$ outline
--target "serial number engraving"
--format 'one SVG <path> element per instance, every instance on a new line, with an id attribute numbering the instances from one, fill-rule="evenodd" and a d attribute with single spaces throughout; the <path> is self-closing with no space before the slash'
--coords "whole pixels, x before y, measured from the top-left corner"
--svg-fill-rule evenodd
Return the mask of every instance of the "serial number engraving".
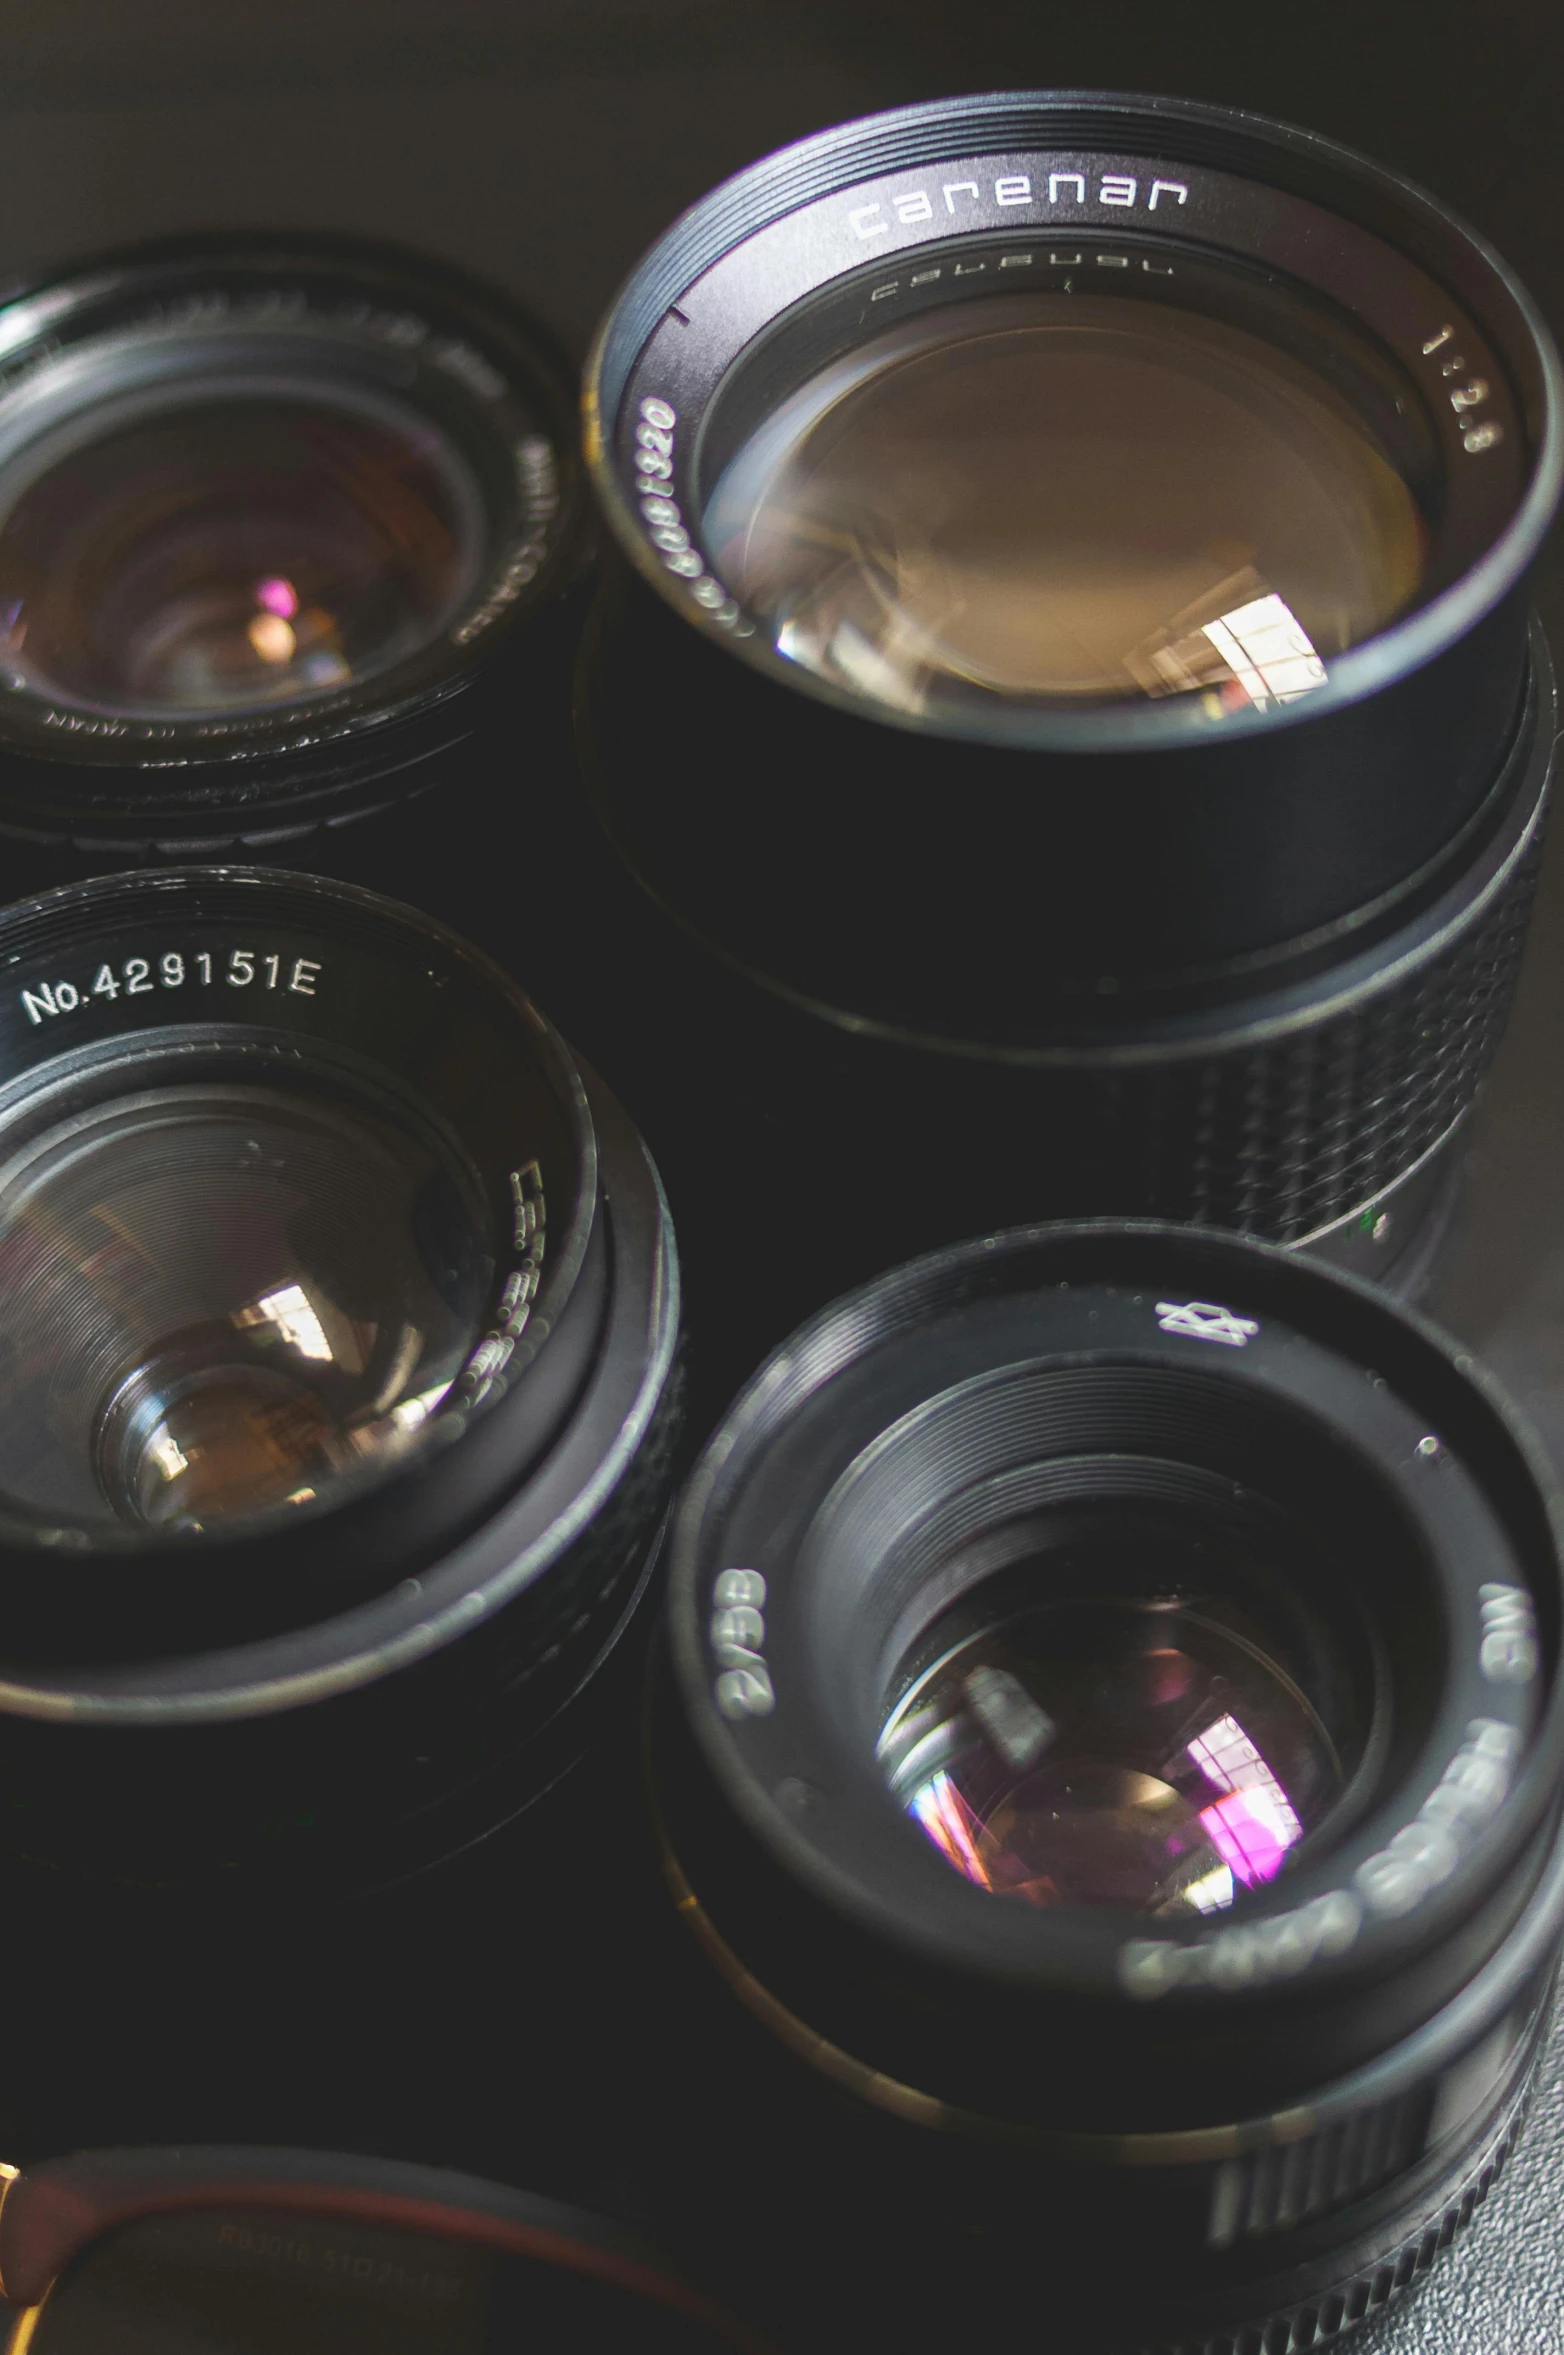
<path id="1" fill-rule="evenodd" d="M 667 401 L 651 396 L 640 400 L 635 438 L 636 494 L 649 541 L 666 569 L 686 582 L 693 597 L 719 625 L 742 637 L 752 634 L 752 626 L 743 620 L 739 605 L 707 570 L 704 558 L 693 543 L 672 488 L 677 413 Z"/>
<path id="2" fill-rule="evenodd" d="M 215 987 L 252 988 L 314 997 L 323 963 L 303 956 L 288 957 L 261 949 L 233 948 L 224 959 L 209 952 L 168 951 L 155 958 L 131 956 L 117 964 L 101 963 L 91 977 L 64 978 L 20 988 L 20 1002 L 32 1026 L 124 995 L 134 997 L 154 992 Z"/>
<path id="3" fill-rule="evenodd" d="M 319 2242 L 302 2233 L 224 2222 L 217 2229 L 217 2242 L 242 2256 L 282 2265 L 316 2269 L 367 2285 L 447 2303 L 461 2301 L 466 2286 L 459 2275 L 397 2261 L 329 2241 Z"/>

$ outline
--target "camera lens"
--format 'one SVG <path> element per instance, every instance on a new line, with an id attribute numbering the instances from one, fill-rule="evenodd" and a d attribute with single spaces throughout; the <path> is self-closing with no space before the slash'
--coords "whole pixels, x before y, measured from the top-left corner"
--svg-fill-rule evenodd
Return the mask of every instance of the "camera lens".
<path id="1" fill-rule="evenodd" d="M 1520 2123 L 1564 1930 L 1559 1814 L 1558 1559 L 1551 1486 L 1535 1444 L 1468 1358 L 1373 1289 L 1268 1246 L 1163 1225 L 1105 1224 L 1017 1229 L 914 1262 L 820 1313 L 767 1361 L 720 1426 L 692 1478 L 674 1536 L 669 1663 L 655 1685 L 651 1753 L 667 1867 L 687 1921 L 750 2011 L 838 2090 L 822 2181 L 800 2192 L 780 2159 L 760 2198 L 848 2216 L 876 2299 L 896 2297 L 894 2251 L 919 2235 L 910 2336 L 1015 2310 L 1040 2262 L 1093 2287 L 1075 2345 L 1230 2350 L 1324 2340 L 1413 2280 L 1485 2193 Z"/>
<path id="2" fill-rule="evenodd" d="M 1557 503 L 1561 444 L 1558 364 L 1534 307 L 1500 262 L 1431 197 L 1320 138 L 1185 102 L 1030 93 L 921 105 L 821 134 L 754 165 L 692 208 L 646 256 L 602 326 L 588 372 L 589 459 L 619 553 L 582 656 L 580 716 L 589 801 L 623 883 L 613 926 L 633 921 L 733 1085 L 723 1121 L 750 1121 L 740 1158 L 776 1181 L 755 1221 L 839 1282 L 960 1231 L 1055 1213 L 1176 1216 L 1314 1248 L 1406 1284 L 1509 1005 L 1526 926 L 1555 730 L 1548 655 L 1528 618 L 1527 576 Z M 601 1027 L 638 1025 L 628 1067 L 683 1027 L 605 1007 Z M 798 1176 L 825 1136 L 847 1176 L 825 1188 Z M 679 757 L 646 757 L 651 713 L 671 714 Z M 675 1188 L 696 1201 L 708 1138 Z"/>
<path id="3" fill-rule="evenodd" d="M 659 1542 L 676 1410 L 673 1246 L 654 1170 L 615 1103 L 499 971 L 421 915 L 356 890 L 249 869 L 191 869 L 83 884 L 16 907 L 2 919 L 7 986 L 0 1014 L 0 1251 L 11 1305 L 0 1355 L 0 1566 L 8 1628 L 0 1691 L 9 1855 L 71 1876 L 201 1880 L 215 1869 L 324 1869 L 382 1878 L 531 1799 L 590 1740 L 588 1700 L 628 1652 Z"/>
<path id="4" fill-rule="evenodd" d="M 490 720 L 497 687 L 525 702 L 529 653 L 579 565 L 582 534 L 567 377 L 542 337 L 495 294 L 412 256 L 329 241 L 260 239 L 146 248 L 94 262 L 12 298 L 0 314 L 0 664 L 8 694 L 0 744 L 0 827 L 88 851 L 191 849 L 292 838 L 439 780 L 457 747 Z"/>

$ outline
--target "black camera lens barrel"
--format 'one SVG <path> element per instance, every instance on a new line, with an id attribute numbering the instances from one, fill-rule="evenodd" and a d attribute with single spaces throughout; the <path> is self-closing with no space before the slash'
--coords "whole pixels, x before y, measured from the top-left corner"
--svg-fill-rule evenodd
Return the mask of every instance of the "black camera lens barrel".
<path id="1" fill-rule="evenodd" d="M 582 572 L 586 533 L 569 372 L 541 331 L 494 290 L 439 262 L 375 243 L 285 232 L 164 241 L 103 256 L 12 290 L 0 305 L 0 613 L 6 686 L 0 711 L 0 831 L 36 844 L 108 857 L 198 856 L 292 841 L 358 817 L 440 780 L 457 750 L 527 698 L 552 613 Z"/>
<path id="2" fill-rule="evenodd" d="M 824 134 L 751 168 L 688 212 L 642 263 L 604 324 L 588 372 L 589 457 L 619 544 L 696 644 L 722 647 L 743 669 L 702 664 L 677 696 L 683 758 L 656 779 L 657 838 L 643 841 L 648 771 L 614 781 L 619 821 L 693 920 L 797 988 L 861 1015 L 897 1016 L 798 970 L 800 958 L 846 953 L 833 933 L 771 960 L 780 893 L 874 894 L 894 959 L 880 996 L 907 986 L 914 942 L 944 968 L 931 911 L 958 904 L 976 853 L 988 927 L 1025 910 L 1033 976 L 1028 1013 L 1048 990 L 1112 975 L 1121 990 L 1277 950 L 1410 891 L 1487 797 L 1524 698 L 1527 576 L 1557 503 L 1562 455 L 1558 364 L 1536 309 L 1502 264 L 1432 198 L 1319 138 L 1184 102 L 1096 99 L 1068 93 L 973 99 L 913 108 Z M 1101 243 L 1104 281 L 1217 255 L 1341 310 L 1397 357 L 1434 422 L 1444 523 L 1460 513 L 1461 567 L 1445 587 L 1363 644 L 1343 651 L 1307 695 L 1214 713 L 1198 694 L 1075 711 L 997 694 L 932 728 L 788 661 L 727 595 L 702 546 L 703 454 L 731 370 L 756 342 L 834 305 L 834 340 L 857 342 L 902 300 L 946 306 L 954 328 L 973 281 L 1063 272 Z M 744 864 L 733 872 L 733 718 L 745 709 Z M 1018 836 L 1044 854 L 1020 876 L 992 850 Z M 1484 382 L 1477 406 L 1451 405 L 1477 377 L 1442 375 L 1455 349 Z M 799 754 L 827 741 L 824 704 L 840 750 L 823 765 Z M 695 677 L 733 682 L 714 709 L 694 689 Z M 648 525 L 642 509 L 676 502 L 680 525 Z M 960 809 L 929 825 L 959 775 Z M 970 1036 L 954 1009 L 936 1028 Z M 941 968 L 928 999 L 960 983 Z"/>
<path id="3" fill-rule="evenodd" d="M 657 907 L 621 874 L 603 879 L 616 927 L 661 974 L 672 1014 L 624 1039 L 624 1057 L 659 1068 L 665 1098 L 691 1083 L 659 1064 L 669 1037 L 705 1036 L 712 1065 L 738 1073 L 742 1086 L 723 1100 L 730 1122 L 754 1087 L 763 1125 L 747 1156 L 751 1170 L 776 1166 L 784 1191 L 779 1227 L 817 1198 L 827 1254 L 858 1211 L 887 1248 L 925 1249 L 952 1232 L 1048 1212 L 1168 1215 L 1320 1248 L 1358 1271 L 1387 1277 L 1449 1174 L 1450 1153 L 1502 1037 L 1516 985 L 1541 861 L 1552 771 L 1557 704 L 1546 646 L 1533 633 L 1534 667 L 1516 737 L 1495 792 L 1503 813 L 1417 908 L 1317 947 L 1288 974 L 1252 974 L 1244 996 L 1190 989 L 1181 1004 L 1099 1015 L 1093 1040 L 1062 1025 L 1057 1041 L 950 1040 L 842 1018 L 795 996 L 690 937 L 670 900 Z M 794 1182 L 800 1153 L 809 1156 L 833 1139 L 831 1184 L 804 1189 Z M 841 927 L 872 940 L 875 903 L 866 902 Z M 627 1017 L 611 1006 L 598 1019 L 606 1039 Z M 662 1103 L 645 1089 L 643 1118 L 654 1123 Z M 972 947 L 972 972 L 988 972 L 988 950 Z M 595 713 L 588 758 L 605 745 Z M 938 1201 L 944 1223 L 929 1226 L 928 1206 Z"/>
<path id="4" fill-rule="evenodd" d="M 557 1776 L 581 1742 L 573 1710 L 640 1611 L 660 1543 L 678 1415 L 678 1273 L 666 1208 L 645 1148 L 608 1094 L 499 969 L 421 915 L 350 887 L 231 867 L 109 877 L 25 903 L 4 918 L 3 1133 L 9 1421 L 32 1441 L 8 1462 L 0 1568 L 8 1626 L 0 1698 L 13 1856 L 125 1879 L 198 1876 L 228 1853 L 254 1868 L 259 1825 L 314 1828 L 322 1854 L 353 1830 L 357 1871 L 393 1873 L 446 1818 Z M 141 1490 L 108 1451 L 127 1363 L 163 1418 L 141 1441 Z M 432 1375 L 407 1370 L 442 1284 L 462 1313 Z M 419 1184 L 375 1224 L 365 1185 L 398 1150 Z M 111 1191 L 132 1147 L 115 1131 L 94 1163 L 94 1125 L 116 1118 L 152 1140 L 129 1190 Z M 195 1497 L 182 1516 L 140 1509 L 144 1493 L 182 1495 Z M 424 1285 L 400 1295 L 385 1273 L 395 1255 Z M 87 1169 L 84 1205 L 52 1172 Z M 465 1198 L 476 1242 L 452 1220 Z M 332 1159 L 345 1135 L 364 1157 Z"/>
<path id="5" fill-rule="evenodd" d="M 1099 2256 L 1133 2232 L 1144 2277 L 1093 2292 L 1111 2344 L 1252 2326 L 1308 2305 L 1325 2337 L 1417 2271 L 1507 2148 L 1546 2014 L 1564 1911 L 1557 1833 L 1560 1750 L 1558 1525 L 1551 1478 L 1531 1437 L 1466 1354 L 1362 1285 L 1265 1246 L 1158 1226 L 1094 1224 L 991 1235 L 901 1269 L 814 1318 L 764 1365 L 716 1434 L 690 1483 L 673 1541 L 670 1670 L 657 1689 L 651 1758 L 672 1877 L 688 1918 L 750 2008 L 816 2069 L 908 2130 L 885 2178 L 885 2214 L 981 2212 L 990 2255 L 1012 2221 Z M 1344 1790 L 1306 1832 L 1241 1732 L 1239 1687 L 1213 1682 L 1201 1758 L 1234 1741 L 1287 1855 L 1215 1832 L 1229 1884 L 1142 1911 L 995 1894 L 1006 1853 L 1066 1859 L 1058 1811 L 1110 1847 L 1132 1802 L 1165 1828 L 1170 1795 L 1144 1783 L 1158 1723 L 1117 1753 L 1140 1769 L 1109 1806 L 1085 1779 L 1108 1656 L 1088 1643 L 1074 1686 L 1036 1684 L 1013 1642 L 970 1704 L 1001 1751 L 1028 1721 L 1080 1758 L 1031 1818 L 945 1808 L 943 1839 L 893 1794 L 875 1747 L 909 1674 L 960 1612 L 981 1632 L 1014 1589 L 1110 1602 L 1125 1575 L 1154 1626 L 1194 1561 L 1193 1626 L 1212 1630 L 1212 1596 L 1290 1598 L 1250 1661 L 1272 1656 L 1343 1748 Z M 1287 1526 L 1278 1572 L 1220 1568 L 1232 1532 Z M 1146 1531 L 1184 1523 L 1197 1548 L 1169 1583 Z M 1130 1533 L 1137 1573 L 1091 1538 L 1086 1511 Z M 1151 1662 L 1180 1655 L 1145 1635 Z"/>
<path id="6" fill-rule="evenodd" d="M 1437 202 L 1388 172 L 1307 133 L 1186 102 L 1028 92 L 921 105 L 821 134 L 752 167 L 693 207 L 648 254 L 605 321 L 587 371 L 588 458 L 617 552 L 583 654 L 577 706 L 590 805 L 669 973 L 705 966 L 716 1057 L 746 1030 L 765 1043 L 762 1122 L 807 1137 L 861 1111 L 873 1202 L 903 1198 L 933 1139 L 990 1136 L 984 1167 L 1025 1174 L 985 1189 L 972 1156 L 940 1149 L 941 1185 L 968 1189 L 944 1228 L 905 1224 L 898 1245 L 1036 1215 L 1176 1215 L 1295 1243 L 1327 1236 L 1382 1273 L 1408 1225 L 1391 1196 L 1454 1134 L 1503 1031 L 1531 901 L 1556 732 L 1550 663 L 1528 611 L 1528 575 L 1559 498 L 1559 367 L 1538 312 L 1501 261 Z M 901 606 L 964 563 L 949 609 L 1015 562 L 1017 586 L 983 626 L 1016 625 L 1071 552 L 1096 562 L 1101 545 L 1024 522 L 995 550 L 980 534 L 1012 529 L 1006 504 L 960 472 L 1026 420 L 950 396 L 915 446 L 932 521 L 895 511 L 881 549 L 844 488 L 796 525 L 806 555 L 860 541 L 847 646 L 879 597 L 887 634 L 855 675 L 787 650 L 775 613 L 737 583 L 754 547 L 717 512 L 735 455 L 791 430 L 788 403 L 843 378 L 817 468 L 829 478 L 831 420 L 921 361 L 1005 344 L 1006 305 L 1041 348 L 1144 318 L 1151 348 L 1228 314 L 1346 405 L 1366 448 L 1413 436 L 1397 465 L 1421 521 L 1416 589 L 1381 626 L 1322 655 L 1309 684 L 1096 695 L 884 685 Z M 1109 367 L 1101 423 L 1074 411 L 1012 456 L 1016 483 L 1054 488 L 1113 448 L 1142 465 L 1152 425 L 1112 408 Z M 1114 561 L 1155 571 L 1158 520 L 1120 517 Z M 1163 471 L 1199 486 L 1219 474 L 1217 445 Z M 651 756 L 644 718 L 667 713 L 677 757 Z M 1222 398 L 1249 382 L 1238 360 L 1211 368 Z M 1341 491 L 1342 532 L 1371 526 Z"/>

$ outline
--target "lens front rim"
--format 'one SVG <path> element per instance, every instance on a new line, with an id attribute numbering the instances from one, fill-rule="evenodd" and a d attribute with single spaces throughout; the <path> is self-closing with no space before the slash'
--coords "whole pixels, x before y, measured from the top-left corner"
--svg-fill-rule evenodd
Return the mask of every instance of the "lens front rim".
<path id="1" fill-rule="evenodd" d="M 1331 661 L 1327 683 L 1289 705 L 1225 714 L 1217 732 L 1223 740 L 1290 729 L 1361 703 L 1445 653 L 1516 589 L 1535 559 L 1564 483 L 1564 379 L 1542 316 L 1498 256 L 1436 199 L 1344 147 L 1289 127 L 1180 100 L 1039 92 L 979 96 L 906 108 L 816 135 L 742 172 L 688 210 L 634 271 L 601 326 L 586 371 L 587 458 L 594 485 L 625 555 L 683 621 L 754 668 L 831 707 L 917 733 L 1042 750 L 1153 751 L 1213 738 L 1212 724 L 1194 696 L 1076 714 L 1004 704 L 928 718 L 862 700 L 775 652 L 763 627 L 750 625 L 702 556 L 700 526 L 683 514 L 689 561 L 650 542 L 635 503 L 620 409 L 651 338 L 670 317 L 691 331 L 684 300 L 711 269 L 754 239 L 752 277 L 764 277 L 790 217 L 805 207 L 925 163 L 996 162 L 996 187 L 1037 148 L 1059 169 L 1090 156 L 1099 164 L 1146 154 L 1176 166 L 1251 173 L 1259 187 L 1326 207 L 1345 224 L 1369 222 L 1388 250 L 1428 268 L 1478 309 L 1525 394 L 1533 449 L 1531 476 L 1514 512 L 1477 563 L 1424 606 Z M 883 252 L 913 252 L 925 239 L 922 222 L 947 241 L 950 224 L 915 210 L 910 193 Z M 1064 225 L 1111 236 L 1126 226 L 1117 194 L 1109 211 L 1083 201 Z M 1243 217 L 1225 187 L 1206 234 L 1218 250 Z M 1029 221 L 1020 211 L 972 231 L 985 236 Z M 680 422 L 698 438 L 703 408 Z M 818 283 L 840 273 L 815 261 Z"/>
<path id="2" fill-rule="evenodd" d="M 766 2355 L 753 2331 L 674 2270 L 664 2251 L 613 2219 L 470 2173 L 393 2158 L 287 2146 L 194 2145 L 81 2150 L 9 2171 L 11 2194 L 3 2242 L 5 2298 L 22 2316 L 23 2342 L 76 2270 L 111 2235 L 144 2222 L 192 2218 L 206 2211 L 239 2211 L 283 2227 L 292 2219 L 317 2232 L 325 2220 L 401 2229 L 434 2250 L 443 2241 L 519 2257 L 542 2269 L 600 2280 L 653 2308 L 666 2308 L 741 2355 Z"/>
<path id="3" fill-rule="evenodd" d="M 719 1812 L 754 1851 L 775 1901 L 788 1886 L 860 1948 L 914 1957 L 943 1984 L 1058 1992 L 1096 2003 L 1156 1997 L 1135 2007 L 1169 2021 L 1203 2005 L 1240 1999 L 1250 2008 L 1345 1999 L 1458 1930 L 1510 1867 L 1554 1806 L 1564 1743 L 1564 1708 L 1556 1675 L 1504 1803 L 1448 1874 L 1395 1916 L 1362 1911 L 1352 1935 L 1332 1954 L 1328 1923 L 1310 1954 L 1288 1923 L 1304 1906 L 1329 1897 L 1342 1860 L 1331 1854 L 1245 1897 L 1233 1915 L 1231 1959 L 1184 1968 L 1161 1960 L 1167 1947 L 1216 1949 L 1210 1933 L 1155 1930 L 1136 1918 L 1004 1908 L 957 1876 L 896 1812 L 870 1760 L 849 1788 L 839 1744 L 820 1744 L 812 1695 L 798 1699 L 808 1657 L 789 1641 L 789 1590 L 767 1603 L 767 1656 L 774 1664 L 774 1709 L 724 1716 L 715 1697 L 714 1582 L 726 1562 L 728 1510 L 747 1475 L 801 1405 L 917 1321 L 1033 1268 L 1078 1294 L 1091 1273 L 1117 1263 L 1136 1286 L 1184 1292 L 1350 1338 L 1350 1354 L 1414 1400 L 1408 1424 L 1425 1418 L 1441 1444 L 1425 1455 L 1411 1441 L 1401 1493 L 1464 1450 L 1486 1486 L 1508 1477 L 1517 1499 L 1501 1509 L 1556 1644 L 1559 1505 L 1538 1446 L 1494 1387 L 1435 1328 L 1391 1312 L 1368 1287 L 1266 1246 L 1156 1225 L 1097 1222 L 992 1237 L 922 1260 L 824 1312 L 782 1349 L 737 1402 L 693 1475 L 675 1532 L 671 1578 L 671 1645 L 682 1710 Z M 1380 1852 L 1409 1823 L 1460 1747 L 1461 1731 L 1493 1695 L 1472 1658 L 1456 1649 L 1437 1723 L 1420 1763 L 1353 1830 L 1365 1856 Z M 1206 1341 L 1186 1340 L 1185 1361 L 1214 1356 Z M 839 1843 L 837 1818 L 854 1820 L 847 1843 Z"/>

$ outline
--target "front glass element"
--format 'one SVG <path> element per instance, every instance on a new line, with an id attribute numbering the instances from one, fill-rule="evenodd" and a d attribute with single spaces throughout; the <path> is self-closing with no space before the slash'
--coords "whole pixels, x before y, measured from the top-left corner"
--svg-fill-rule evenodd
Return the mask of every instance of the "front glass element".
<path id="1" fill-rule="evenodd" d="M 1169 1593 L 1139 1599 L 1042 1601 L 987 1620 L 963 1608 L 943 1643 L 937 1628 L 884 1730 L 879 1754 L 894 1793 L 948 1863 L 979 1887 L 1038 1906 L 1109 1907 L 1156 1915 L 1216 1912 L 1278 1875 L 1291 1851 L 1331 1807 L 1346 1780 L 1343 1761 L 1319 1714 L 1251 1616 L 1219 1596 Z"/>
<path id="2" fill-rule="evenodd" d="M 166 394 L 102 400 L 15 452 L 0 472 L 0 664 L 14 687 L 75 707 L 128 717 L 186 719 L 316 699 L 385 672 L 431 643 L 470 592 L 484 559 L 479 488 L 453 443 L 430 422 L 369 396 L 332 400 L 316 389 L 248 390 L 242 380 Z"/>
<path id="3" fill-rule="evenodd" d="M 1078 706 L 1200 694 L 1214 712 L 1287 703 L 1323 683 L 1330 658 L 1382 629 L 1417 594 L 1428 532 L 1409 487 L 1350 403 L 1300 359 L 1245 329 L 1192 311 L 1116 296 L 1044 292 L 974 301 L 918 317 L 833 360 L 774 409 L 724 466 L 705 507 L 705 538 L 715 569 L 783 655 L 871 702 L 919 714 L 990 697 Z"/>
<path id="4" fill-rule="evenodd" d="M 54 1127 L 0 1169 L 0 1254 L 7 1309 L 0 1341 L 0 1506 L 87 1533 L 193 1531 L 277 1505 L 309 1503 L 337 1478 L 387 1464 L 410 1445 L 436 1410 L 482 1329 L 495 1264 L 488 1212 L 454 1155 L 387 1112 L 332 1096 L 241 1086 L 186 1084 L 119 1098 Z"/>

